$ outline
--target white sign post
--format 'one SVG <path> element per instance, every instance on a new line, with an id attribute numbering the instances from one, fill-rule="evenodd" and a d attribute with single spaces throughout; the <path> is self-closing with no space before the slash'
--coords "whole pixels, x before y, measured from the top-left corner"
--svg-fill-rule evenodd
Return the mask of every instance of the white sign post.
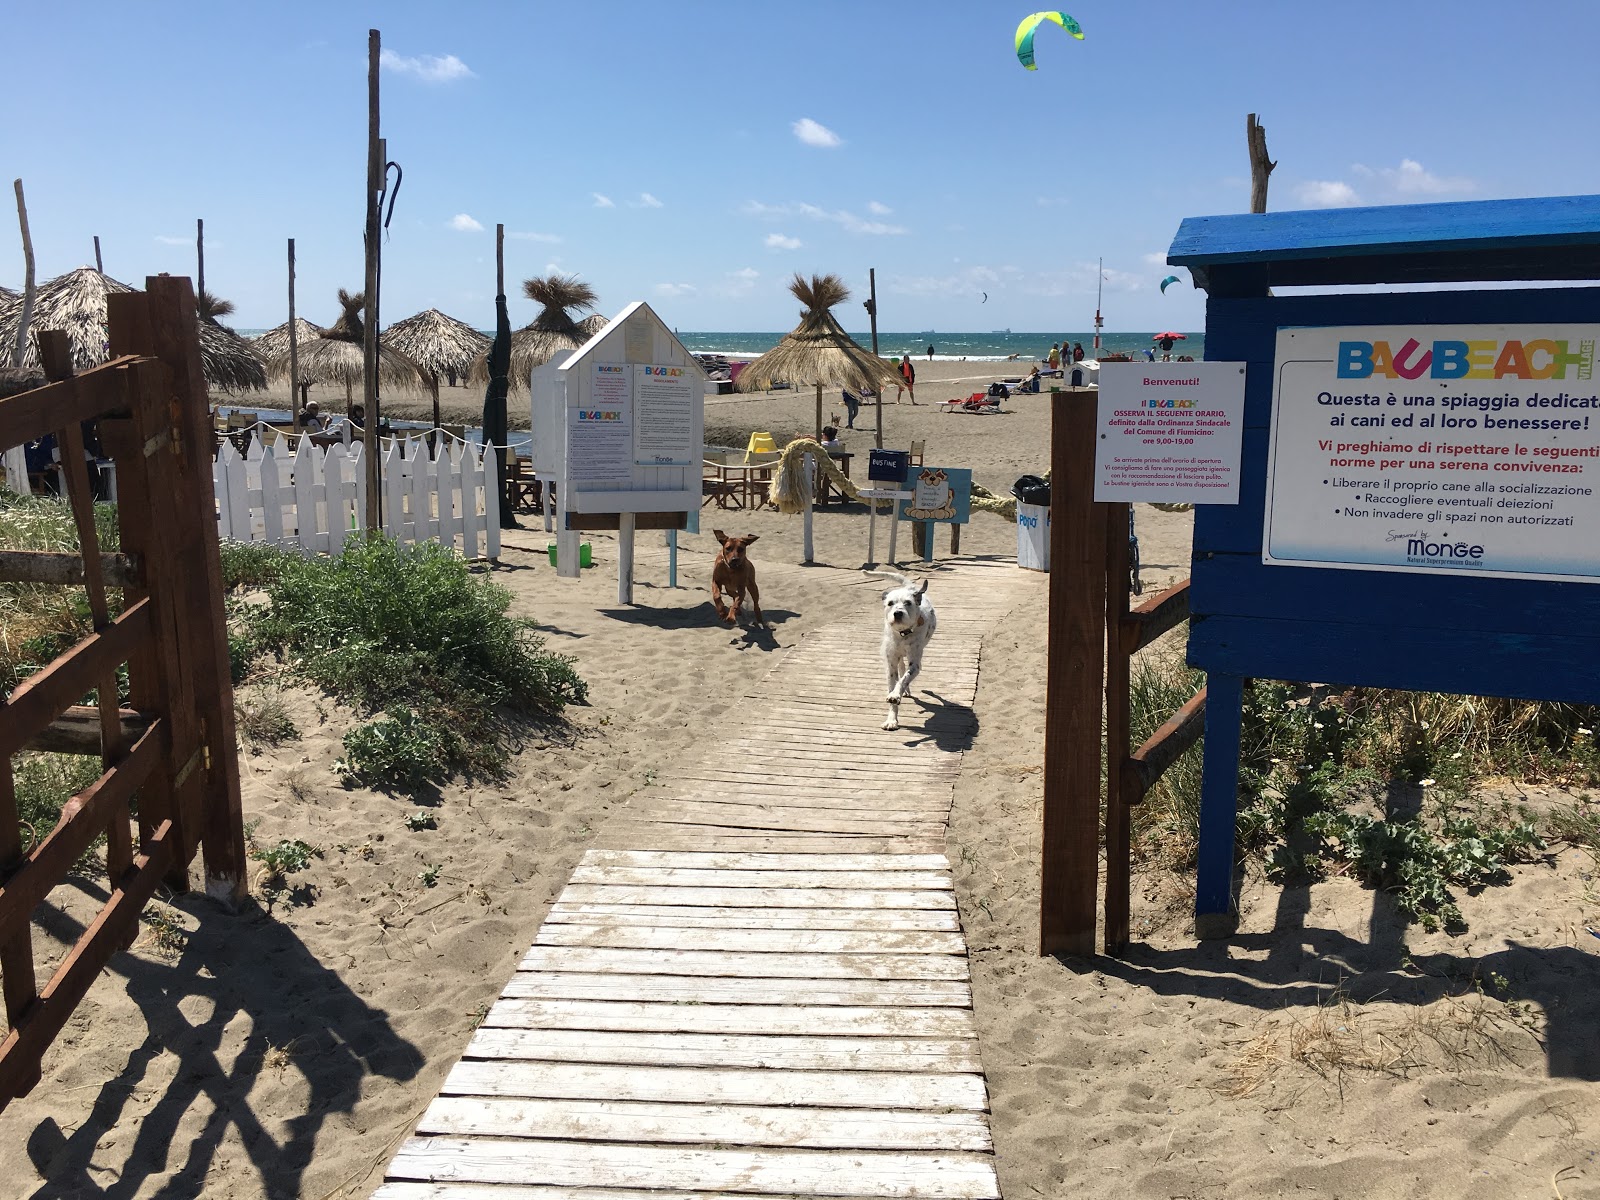
<path id="1" fill-rule="evenodd" d="M 618 530 L 618 603 L 632 603 L 634 537 L 641 513 L 656 517 L 645 528 L 664 528 L 661 517 L 696 512 L 701 499 L 704 375 L 697 362 L 649 305 L 636 301 L 583 347 L 534 370 L 531 381 L 534 463 L 542 478 L 556 482 L 556 503 L 546 507 L 547 526 L 553 516 L 556 530 L 558 575 L 576 578 L 579 572 L 580 534 L 585 528 Z"/>
<path id="2" fill-rule="evenodd" d="M 1206 362 L 1103 363 L 1099 373 L 1094 499 L 1098 502 L 1145 502 L 1238 504 L 1244 400 L 1245 368 L 1243 363 Z"/>
<path id="3" fill-rule="evenodd" d="M 1266 564 L 1600 583 L 1600 392 L 1593 369 L 1600 327 L 1588 324 L 1282 328 L 1277 334 L 1271 438 L 1268 451 L 1263 559 Z"/>

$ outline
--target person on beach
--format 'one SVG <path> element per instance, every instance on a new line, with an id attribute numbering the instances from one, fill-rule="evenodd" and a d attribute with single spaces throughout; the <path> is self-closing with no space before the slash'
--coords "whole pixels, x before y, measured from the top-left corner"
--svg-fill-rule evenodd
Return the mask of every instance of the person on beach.
<path id="1" fill-rule="evenodd" d="M 1174 344 L 1174 339 L 1167 337 L 1162 337 L 1159 343 L 1162 353 L 1163 361 L 1170 360 L 1170 353 Z"/>
<path id="2" fill-rule="evenodd" d="M 357 428 L 364 428 L 365 414 L 364 404 L 357 403 L 352 406 L 348 414 L 347 418 L 352 425 Z"/>
<path id="3" fill-rule="evenodd" d="M 327 424 L 320 415 L 320 404 L 316 401 L 309 401 L 299 413 L 299 423 L 302 430 L 309 433 L 323 432 Z"/>
<path id="4" fill-rule="evenodd" d="M 1058 345 L 1053 343 L 1048 355 L 1048 366 L 1051 371 L 1060 371 L 1062 361 L 1060 349 Z"/>
<path id="5" fill-rule="evenodd" d="M 1085 353 L 1080 341 L 1073 344 L 1072 356 L 1073 362 L 1080 362 L 1084 360 Z"/>
<path id="6" fill-rule="evenodd" d="M 909 393 L 912 405 L 916 406 L 914 390 L 915 376 L 915 370 L 908 353 L 903 353 L 900 365 L 900 371 L 904 384 L 905 390 Z"/>
<path id="7" fill-rule="evenodd" d="M 838 440 L 838 429 L 833 426 L 825 426 L 822 430 L 822 437 L 821 446 L 825 449 L 831 451 L 843 449 L 843 445 Z"/>
<path id="8" fill-rule="evenodd" d="M 933 344 L 929 344 L 927 352 L 928 360 L 932 361 L 935 354 L 935 348 Z"/>
<path id="9" fill-rule="evenodd" d="M 841 393 L 847 416 L 847 428 L 855 428 L 854 423 L 861 404 L 861 397 L 853 390 L 846 388 Z"/>

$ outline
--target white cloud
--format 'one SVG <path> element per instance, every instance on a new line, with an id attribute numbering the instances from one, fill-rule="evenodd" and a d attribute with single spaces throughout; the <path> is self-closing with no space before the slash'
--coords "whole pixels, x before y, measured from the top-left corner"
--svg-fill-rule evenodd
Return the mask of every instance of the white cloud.
<path id="1" fill-rule="evenodd" d="M 654 286 L 654 290 L 657 295 L 666 298 L 678 298 L 694 294 L 697 290 L 694 286 L 684 283 L 659 283 Z"/>
<path id="2" fill-rule="evenodd" d="M 1295 194 L 1300 203 L 1310 208 L 1330 208 L 1354 206 L 1360 203 L 1358 195 L 1352 186 L 1342 181 L 1330 181 L 1310 180 L 1296 186 Z"/>
<path id="3" fill-rule="evenodd" d="M 453 54 L 439 55 L 403 56 L 385 48 L 380 55 L 380 65 L 384 69 L 397 74 L 410 75 L 426 83 L 445 83 L 476 77 L 474 72 L 461 60 Z"/>
<path id="4" fill-rule="evenodd" d="M 1397 195 L 1404 197 L 1445 195 L 1469 193 L 1478 189 L 1476 182 L 1466 177 L 1444 177 L 1435 175 L 1415 160 L 1405 158 L 1397 168 L 1373 168 L 1357 163 L 1352 169 L 1363 176 L 1376 179 Z"/>
<path id="5" fill-rule="evenodd" d="M 638 200 L 632 203 L 633 207 L 658 209 L 664 207 L 663 202 L 648 192 L 641 192 Z"/>
<path id="6" fill-rule="evenodd" d="M 760 272 L 752 268 L 747 267 L 736 271 L 730 272 L 730 277 L 747 282 L 752 282 L 760 276 Z"/>
<path id="7" fill-rule="evenodd" d="M 889 215 L 893 212 L 892 208 L 877 201 L 873 200 L 868 203 L 867 207 L 869 212 L 875 215 L 884 216 Z"/>
<path id="8" fill-rule="evenodd" d="M 712 290 L 722 295 L 730 297 L 740 297 L 748 295 L 753 291 L 756 282 L 760 277 L 760 272 L 750 267 L 746 267 L 735 271 L 728 272 L 722 282 Z"/>
<path id="9" fill-rule="evenodd" d="M 798 140 L 807 145 L 820 148 L 834 148 L 842 144 L 842 139 L 831 130 L 810 118 L 802 118 L 792 124 L 791 128 Z"/>
<path id="10" fill-rule="evenodd" d="M 193 244 L 194 239 L 189 237 L 165 235 L 155 235 L 154 240 L 160 244 L 171 246 L 185 246 Z"/>
<path id="11" fill-rule="evenodd" d="M 462 232 L 481 232 L 485 229 L 482 224 L 468 214 L 458 213 L 450 219 L 448 224 L 451 229 Z"/>
<path id="12" fill-rule="evenodd" d="M 903 235 L 909 231 L 904 227 L 867 219 L 846 210 L 827 210 L 813 204 L 802 202 L 771 205 L 756 201 L 747 201 L 742 210 L 747 215 L 773 219 L 799 216 L 812 220 L 837 224 L 850 233 L 869 235 Z"/>
<path id="13" fill-rule="evenodd" d="M 802 243 L 799 239 L 778 233 L 772 233 L 767 236 L 764 242 L 765 246 L 771 249 L 794 250 L 801 247 Z"/>
<path id="14" fill-rule="evenodd" d="M 554 244 L 559 244 L 563 241 L 560 236 L 552 234 L 536 232 L 510 232 L 507 236 L 515 240 Z"/>
<path id="15" fill-rule="evenodd" d="M 1163 252 L 1153 252 L 1142 255 L 1142 261 L 1151 266 L 1162 267 L 1166 266 L 1167 253 Z"/>
<path id="16" fill-rule="evenodd" d="M 598 208 L 607 209 L 615 207 L 615 202 L 607 196 L 597 192 L 592 193 L 594 200 L 594 207 Z"/>

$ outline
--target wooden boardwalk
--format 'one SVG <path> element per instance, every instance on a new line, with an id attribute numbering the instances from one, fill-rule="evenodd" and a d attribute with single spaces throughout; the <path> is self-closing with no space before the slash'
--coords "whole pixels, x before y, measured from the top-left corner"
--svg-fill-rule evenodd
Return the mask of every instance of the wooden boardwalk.
<path id="1" fill-rule="evenodd" d="M 972 737 L 981 635 L 1031 580 L 1010 564 L 961 562 L 932 574 L 939 630 L 898 732 L 885 732 L 878 590 L 861 586 L 860 613 L 803 639 L 719 727 L 721 736 L 679 757 L 607 823 L 557 899 L 526 956 L 389 1170 L 373 1200 L 752 1200 L 933 1198 L 992 1200 L 999 1197 L 972 1011 L 967 959 L 944 842 L 954 780 Z"/>

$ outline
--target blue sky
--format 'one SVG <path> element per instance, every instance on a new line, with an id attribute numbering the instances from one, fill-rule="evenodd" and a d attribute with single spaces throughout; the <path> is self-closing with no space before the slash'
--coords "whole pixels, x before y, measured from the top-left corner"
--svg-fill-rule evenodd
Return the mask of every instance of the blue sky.
<path id="1" fill-rule="evenodd" d="M 1104 256 L 1107 329 L 1200 328 L 1204 298 L 1186 285 L 1159 293 L 1163 255 L 1182 217 L 1247 208 L 1246 112 L 1261 113 L 1273 157 L 1272 209 L 1600 192 L 1600 166 L 1591 141 L 1600 106 L 1591 3 L 1503 3 L 1073 0 L 1086 41 L 1041 28 L 1034 73 L 1016 63 L 1011 35 L 1028 6 L 987 2 L 639 3 L 165 3 L 21 5 L 9 14 L 7 71 L 12 118 L 0 125 L 0 175 L 24 178 L 41 279 L 93 260 L 92 235 L 101 236 L 108 273 L 135 285 L 152 272 L 194 273 L 194 218 L 206 219 L 208 287 L 236 302 L 240 327 L 266 327 L 285 318 L 285 238 L 297 238 L 300 313 L 324 324 L 335 316 L 334 290 L 362 282 L 366 30 L 379 27 L 391 63 L 383 75 L 383 135 L 405 174 L 384 256 L 384 322 L 432 305 L 482 326 L 492 321 L 494 222 L 505 222 L 513 320 L 532 319 L 519 280 L 552 268 L 576 273 L 596 287 L 606 314 L 642 298 L 682 330 L 787 330 L 798 312 L 783 286 L 792 272 L 837 271 L 857 293 L 840 315 L 860 329 L 868 268 L 876 266 L 884 330 L 1085 330 L 1093 314 L 1097 257 Z M 0 232 L 0 283 L 19 286 L 23 269 L 15 233 Z"/>

